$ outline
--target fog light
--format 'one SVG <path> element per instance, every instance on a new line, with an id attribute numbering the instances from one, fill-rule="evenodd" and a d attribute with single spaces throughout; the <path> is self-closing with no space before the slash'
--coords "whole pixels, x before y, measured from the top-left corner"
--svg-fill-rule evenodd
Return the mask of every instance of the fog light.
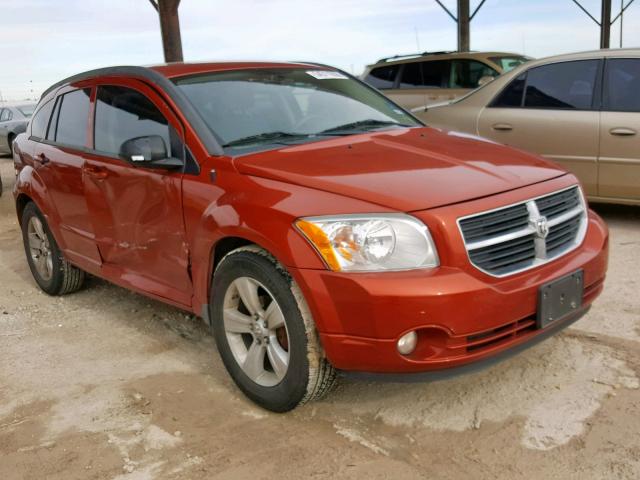
<path id="1" fill-rule="evenodd" d="M 415 331 L 411 331 L 400 338 L 397 343 L 397 348 L 399 353 L 403 355 L 408 355 L 412 353 L 415 349 L 417 344 L 417 335 Z"/>

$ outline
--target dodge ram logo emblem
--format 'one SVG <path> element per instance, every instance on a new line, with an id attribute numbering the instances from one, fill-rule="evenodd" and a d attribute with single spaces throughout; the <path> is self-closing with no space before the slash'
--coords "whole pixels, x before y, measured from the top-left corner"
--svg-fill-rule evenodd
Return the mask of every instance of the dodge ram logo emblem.
<path id="1" fill-rule="evenodd" d="M 549 232 L 549 228 L 548 221 L 546 217 L 541 217 L 536 219 L 534 225 L 536 231 L 536 235 L 544 240 L 548 236 Z"/>

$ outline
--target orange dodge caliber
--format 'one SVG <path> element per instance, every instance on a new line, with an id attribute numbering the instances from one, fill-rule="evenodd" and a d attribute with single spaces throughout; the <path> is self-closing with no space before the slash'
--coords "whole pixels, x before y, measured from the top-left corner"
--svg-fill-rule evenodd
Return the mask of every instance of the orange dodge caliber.
<path id="1" fill-rule="evenodd" d="M 151 67 L 113 67 L 83 73 L 59 82 L 44 93 L 26 132 L 15 139 L 14 158 L 17 176 L 14 192 L 28 264 L 38 285 L 51 296 L 79 290 L 88 273 L 203 317 L 212 327 L 221 358 L 239 388 L 254 401 L 272 411 L 284 411 L 329 392 L 339 371 L 398 380 L 438 378 L 495 362 L 561 330 L 584 315 L 603 288 L 608 256 L 608 228 L 588 207 L 576 177 L 539 157 L 470 136 L 430 129 L 374 89 L 342 71 L 313 63 L 183 63 Z"/>

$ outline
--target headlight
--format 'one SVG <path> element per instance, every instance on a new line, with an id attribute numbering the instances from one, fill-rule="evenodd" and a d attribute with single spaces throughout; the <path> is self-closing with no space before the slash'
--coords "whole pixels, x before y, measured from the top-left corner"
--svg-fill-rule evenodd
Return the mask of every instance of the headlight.
<path id="1" fill-rule="evenodd" d="M 295 225 L 317 250 L 329 268 L 335 271 L 364 271 L 403 270 L 434 267 L 439 265 L 438 255 L 428 229 L 424 224 L 414 217 L 403 214 L 381 214 L 379 215 L 353 215 L 303 218 L 296 221 Z"/>

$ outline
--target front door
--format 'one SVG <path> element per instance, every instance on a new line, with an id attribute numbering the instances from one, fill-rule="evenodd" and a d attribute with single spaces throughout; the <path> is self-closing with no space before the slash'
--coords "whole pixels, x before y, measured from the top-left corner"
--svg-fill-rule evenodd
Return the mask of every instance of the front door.
<path id="1" fill-rule="evenodd" d="M 105 264 L 106 276 L 119 278 L 121 284 L 165 298 L 169 298 L 186 306 L 191 304 L 192 286 L 189 271 L 189 250 L 185 238 L 185 230 L 182 211 L 182 173 L 144 168 L 142 164 L 120 156 L 122 143 L 133 138 L 158 134 L 163 139 L 169 156 L 184 159 L 183 133 L 180 123 L 160 97 L 142 82 L 128 80 L 125 84 L 98 84 L 94 107 L 94 151 L 87 159 L 84 169 L 85 189 L 96 235 L 97 244 Z"/>
<path id="2" fill-rule="evenodd" d="M 600 134 L 599 183 L 598 197 L 636 201 L 640 200 L 640 58 L 627 59 L 607 59 L 605 70 L 605 84 Z"/>
<path id="3" fill-rule="evenodd" d="M 598 190 L 598 170 L 599 128 L 600 114 L 595 96 L 600 60 L 585 60 L 556 63 L 533 68 L 515 79 L 481 112 L 478 121 L 478 135 L 543 156 L 560 164 L 579 178 L 588 195 L 596 197 Z"/>

